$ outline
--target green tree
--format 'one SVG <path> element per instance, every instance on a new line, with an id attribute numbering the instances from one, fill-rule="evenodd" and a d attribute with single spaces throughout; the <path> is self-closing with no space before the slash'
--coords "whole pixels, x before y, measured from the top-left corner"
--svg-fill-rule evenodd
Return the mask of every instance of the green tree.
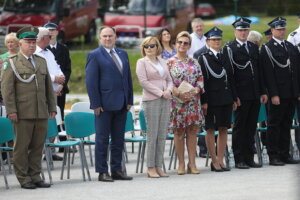
<path id="1" fill-rule="evenodd" d="M 268 1 L 267 14 L 269 16 L 279 16 L 284 14 L 285 12 L 285 8 L 283 4 L 283 1 L 281 0 L 270 0 Z"/>
<path id="2" fill-rule="evenodd" d="M 295 15 L 300 12 L 300 5 L 299 0 L 288 0 L 287 7 L 288 14 L 293 15 Z"/>

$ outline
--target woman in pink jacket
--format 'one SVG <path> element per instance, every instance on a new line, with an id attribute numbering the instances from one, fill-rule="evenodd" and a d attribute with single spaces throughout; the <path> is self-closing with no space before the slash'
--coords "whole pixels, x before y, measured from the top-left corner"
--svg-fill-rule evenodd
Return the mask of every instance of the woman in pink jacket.
<path id="1" fill-rule="evenodd" d="M 141 52 L 144 57 L 137 61 L 136 74 L 143 89 L 142 106 L 144 110 L 147 126 L 147 166 L 148 168 L 147 173 L 150 178 L 168 177 L 168 175 L 164 173 L 162 169 L 164 149 L 165 149 L 165 141 L 167 132 L 167 128 L 170 117 L 170 101 L 173 84 L 167 68 L 166 62 L 160 56 L 162 49 L 161 45 L 156 37 L 146 37 L 141 44 Z"/>

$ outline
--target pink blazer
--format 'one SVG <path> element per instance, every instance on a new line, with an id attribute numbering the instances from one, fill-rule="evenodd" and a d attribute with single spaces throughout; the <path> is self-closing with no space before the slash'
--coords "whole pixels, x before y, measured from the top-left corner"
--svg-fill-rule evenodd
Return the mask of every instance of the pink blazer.
<path id="1" fill-rule="evenodd" d="M 139 82 L 143 89 L 143 92 L 142 101 L 146 101 L 158 99 L 163 95 L 164 90 L 164 86 L 165 86 L 165 90 L 167 90 L 171 92 L 173 87 L 173 83 L 166 64 L 166 61 L 159 56 L 157 58 L 160 63 L 164 69 L 165 71 L 164 75 L 162 76 L 161 76 L 156 68 L 149 58 L 145 57 L 142 58 L 137 61 L 136 69 L 136 73 L 139 80 Z"/>

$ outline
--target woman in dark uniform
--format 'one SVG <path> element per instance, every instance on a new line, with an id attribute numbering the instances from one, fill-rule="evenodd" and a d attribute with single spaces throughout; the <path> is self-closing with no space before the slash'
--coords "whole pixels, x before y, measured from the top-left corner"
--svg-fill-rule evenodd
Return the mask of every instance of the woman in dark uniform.
<path id="1" fill-rule="evenodd" d="M 228 60 L 220 51 L 222 43 L 222 31 L 216 27 L 214 27 L 205 34 L 209 46 L 209 50 L 201 56 L 200 55 L 199 61 L 204 77 L 204 86 L 205 92 L 201 97 L 202 107 L 205 117 L 205 128 L 207 132 L 206 137 L 206 144 L 212 159 L 211 170 L 216 172 L 229 171 L 229 168 L 226 167 L 223 161 L 225 148 L 227 143 L 227 129 L 230 128 L 231 124 L 232 109 L 236 110 L 236 94 L 233 82 L 231 69 Z M 215 136 L 214 134 L 217 129 L 219 132 L 217 143 L 217 153 L 215 146 Z"/>

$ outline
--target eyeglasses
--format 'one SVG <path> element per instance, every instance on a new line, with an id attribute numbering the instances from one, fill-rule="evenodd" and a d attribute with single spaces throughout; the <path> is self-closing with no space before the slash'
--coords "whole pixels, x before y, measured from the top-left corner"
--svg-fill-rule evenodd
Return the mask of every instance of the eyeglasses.
<path id="1" fill-rule="evenodd" d="M 187 46 L 191 43 L 187 42 L 181 41 L 177 41 L 177 43 L 180 45 Z"/>
<path id="2" fill-rule="evenodd" d="M 156 44 L 146 44 L 148 45 L 143 45 L 143 48 L 147 49 L 151 48 L 151 49 L 157 46 Z"/>

